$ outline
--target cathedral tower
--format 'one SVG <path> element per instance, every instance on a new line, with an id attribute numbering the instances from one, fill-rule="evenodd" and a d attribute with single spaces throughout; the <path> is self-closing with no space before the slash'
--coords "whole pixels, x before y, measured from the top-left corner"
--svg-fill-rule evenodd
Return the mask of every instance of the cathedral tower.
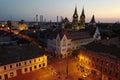
<path id="1" fill-rule="evenodd" d="M 77 29 L 76 28 L 78 25 L 78 18 L 77 7 L 75 7 L 75 10 L 73 16 L 73 22 L 72 20 L 73 24 L 73 29 Z"/>
<path id="2" fill-rule="evenodd" d="M 84 9 L 83 7 L 82 12 L 80 18 L 80 29 L 85 29 L 85 16 Z"/>

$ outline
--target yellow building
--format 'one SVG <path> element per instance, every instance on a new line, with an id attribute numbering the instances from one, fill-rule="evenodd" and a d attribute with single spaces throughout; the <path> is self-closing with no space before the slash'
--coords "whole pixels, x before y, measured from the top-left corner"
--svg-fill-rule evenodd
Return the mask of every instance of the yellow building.
<path id="1" fill-rule="evenodd" d="M 19 29 L 20 31 L 24 30 L 28 30 L 28 26 L 25 24 L 19 24 Z"/>
<path id="2" fill-rule="evenodd" d="M 12 27 L 10 28 L 22 31 L 23 30 L 28 30 L 28 25 L 26 24 L 21 24 L 17 22 L 12 22 Z"/>
<path id="3" fill-rule="evenodd" d="M 7 52 L 3 54 L 1 52 L 0 61 L 0 80 L 6 80 L 12 78 L 17 77 L 24 74 L 29 73 L 33 71 L 38 70 L 44 67 L 47 67 L 47 56 L 43 54 L 42 48 L 40 51 L 40 48 L 38 48 L 28 45 L 30 46 L 25 45 L 25 46 L 24 45 L 20 46 L 8 46 L 3 48 L 5 49 L 10 52 L 9 53 L 10 54 L 12 55 L 8 55 L 8 54 Z M 5 55 L 6 59 L 5 60 L 3 59 L 4 57 L 5 54 L 6 56 Z M 34 50 L 34 53 L 31 51 Z M 10 51 L 8 50 L 9 48 L 10 50 Z M 1 48 L 0 49 L 2 52 Z M 29 52 L 28 50 L 29 48 Z"/>

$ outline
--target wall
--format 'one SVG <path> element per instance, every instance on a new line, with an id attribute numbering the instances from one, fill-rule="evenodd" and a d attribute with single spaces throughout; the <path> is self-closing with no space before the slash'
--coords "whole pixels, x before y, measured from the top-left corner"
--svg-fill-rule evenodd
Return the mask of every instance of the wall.
<path id="1" fill-rule="evenodd" d="M 84 67 L 85 70 L 86 68 L 89 69 L 89 73 L 90 71 L 89 75 L 93 75 L 91 76 L 99 78 L 102 76 L 102 80 L 120 80 L 120 60 L 117 58 L 113 56 L 109 55 L 105 53 L 101 53 L 90 51 L 85 49 L 81 49 L 80 52 L 79 57 L 78 55 L 80 67 L 82 67 L 80 66 Z M 95 74 L 91 73 L 94 72 L 95 72 Z"/>
<path id="2" fill-rule="evenodd" d="M 18 62 L 5 65 L 1 66 L 0 67 L 0 80 L 4 80 L 5 79 L 5 75 L 8 77 L 6 78 L 10 78 L 23 74 L 28 73 L 32 71 L 38 70 L 39 69 L 43 67 L 47 67 L 47 56 L 43 55 L 43 56 L 32 59 L 27 60 Z M 21 74 L 19 74 L 20 72 Z"/>

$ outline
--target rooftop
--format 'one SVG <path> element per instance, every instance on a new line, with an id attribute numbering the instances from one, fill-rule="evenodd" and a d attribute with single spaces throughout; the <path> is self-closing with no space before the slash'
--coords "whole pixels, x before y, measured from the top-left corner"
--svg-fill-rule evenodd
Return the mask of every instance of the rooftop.
<path id="1" fill-rule="evenodd" d="M 18 45 L 14 45 L 10 46 L 0 46 L 0 55 L 1 53 L 0 58 L 0 66 L 3 65 L 4 65 L 17 62 L 30 59 L 38 57 L 44 54 L 45 52 L 41 49 L 32 45 L 20 45 L 22 46 Z"/>
<path id="2" fill-rule="evenodd" d="M 80 30 L 78 31 L 71 31 L 69 32 L 72 38 L 72 40 L 83 39 L 91 38 L 92 37 L 87 30 Z"/>
<path id="3" fill-rule="evenodd" d="M 117 56 L 115 57 L 120 58 L 120 53 L 119 55 L 120 51 L 120 41 L 117 40 L 119 40 L 118 36 L 117 38 L 112 38 L 107 40 L 103 40 L 90 43 L 84 46 L 86 49 L 97 52 L 102 53 L 109 54 L 107 55 Z"/>

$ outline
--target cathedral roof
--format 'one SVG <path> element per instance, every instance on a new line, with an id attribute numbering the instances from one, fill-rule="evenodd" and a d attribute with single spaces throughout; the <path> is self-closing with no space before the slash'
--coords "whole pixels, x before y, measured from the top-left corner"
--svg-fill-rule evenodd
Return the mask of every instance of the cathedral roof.
<path id="1" fill-rule="evenodd" d="M 87 30 L 82 29 L 78 31 L 69 31 L 70 34 L 72 38 L 72 40 L 78 40 L 83 39 L 87 39 L 92 37 Z"/>

